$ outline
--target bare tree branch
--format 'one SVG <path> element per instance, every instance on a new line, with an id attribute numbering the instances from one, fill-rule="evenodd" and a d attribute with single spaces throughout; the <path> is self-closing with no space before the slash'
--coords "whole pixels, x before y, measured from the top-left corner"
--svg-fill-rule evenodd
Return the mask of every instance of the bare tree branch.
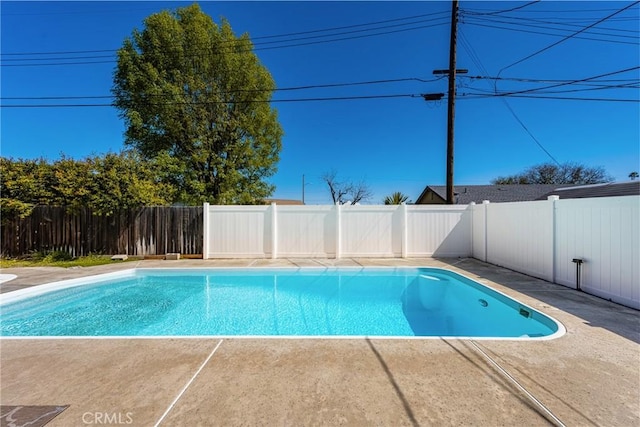
<path id="1" fill-rule="evenodd" d="M 358 184 L 354 184 L 351 182 L 342 182 L 337 179 L 337 172 L 334 170 L 324 173 L 321 178 L 328 186 L 332 199 L 333 203 L 344 204 L 348 202 L 354 204 L 371 199 L 372 195 L 372 192 L 367 184 L 362 181 Z"/>
<path id="2" fill-rule="evenodd" d="M 373 195 L 370 189 L 367 184 L 361 181 L 361 182 L 351 187 L 349 194 L 351 196 L 351 200 L 352 204 L 354 204 L 371 199 L 372 195 Z"/>

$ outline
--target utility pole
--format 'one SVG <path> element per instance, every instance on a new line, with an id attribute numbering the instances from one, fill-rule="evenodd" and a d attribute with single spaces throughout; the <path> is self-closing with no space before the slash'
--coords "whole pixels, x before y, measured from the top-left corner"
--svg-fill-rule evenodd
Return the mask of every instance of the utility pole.
<path id="1" fill-rule="evenodd" d="M 447 146 L 446 169 L 446 204 L 454 204 L 454 191 L 453 187 L 454 163 L 454 130 L 455 108 L 455 97 L 456 89 L 455 82 L 456 74 L 464 74 L 469 71 L 465 69 L 456 69 L 457 26 L 458 16 L 458 0 L 452 0 L 450 46 L 449 68 L 445 70 L 441 69 L 432 71 L 434 75 L 448 74 L 448 108 L 447 131 Z M 433 96 L 438 94 L 424 94 L 423 97 L 427 101 L 440 99 Z"/>
<path id="2" fill-rule="evenodd" d="M 305 202 L 305 176 L 303 173 L 302 178 L 302 203 L 304 206 Z"/>
<path id="3" fill-rule="evenodd" d="M 452 0 L 452 7 L 450 44 L 449 74 L 448 95 L 448 110 L 447 133 L 447 156 L 446 179 L 446 186 L 447 204 L 454 204 L 454 191 L 453 187 L 454 165 L 454 126 L 455 104 L 455 98 L 456 58 L 457 34 L 458 4 L 458 0 Z"/>

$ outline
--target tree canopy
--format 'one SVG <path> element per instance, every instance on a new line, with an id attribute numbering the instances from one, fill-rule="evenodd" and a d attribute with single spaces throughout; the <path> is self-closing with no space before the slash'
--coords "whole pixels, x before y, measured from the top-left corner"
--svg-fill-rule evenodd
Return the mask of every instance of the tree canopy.
<path id="1" fill-rule="evenodd" d="M 115 104 L 126 124 L 125 143 L 139 152 L 146 159 L 156 159 L 166 166 L 166 178 L 178 188 L 179 201 L 190 204 L 199 204 L 205 201 L 216 204 L 250 204 L 272 194 L 274 187 L 265 180 L 275 173 L 281 147 L 282 130 L 270 101 L 275 85 L 274 80 L 252 50 L 253 46 L 247 34 L 237 37 L 225 19 L 218 25 L 195 4 L 172 12 L 165 11 L 145 18 L 143 30 L 134 30 L 117 54 L 118 58 L 112 91 L 115 98 Z"/>
<path id="2" fill-rule="evenodd" d="M 585 185 L 610 182 L 614 179 L 607 174 L 603 167 L 589 167 L 575 163 L 566 163 L 558 165 L 551 163 L 546 163 L 530 167 L 521 173 L 504 177 L 499 177 L 491 181 L 492 184 L 567 184 Z"/>
<path id="3" fill-rule="evenodd" d="M 92 156 L 79 160 L 69 158 L 64 156 L 52 162 L 42 159 L 32 160 L 15 159 L 0 157 L 0 184 L 2 188 L 2 214 L 8 218 L 29 215 L 32 206 L 40 204 L 69 207 L 71 210 L 83 207 L 91 208 L 95 214 L 111 215 L 118 210 L 149 205 L 170 205 L 176 193 L 172 185 L 162 181 L 163 164 L 143 161 L 136 153 L 124 152 L 119 154 L 111 153 L 101 156 Z"/>

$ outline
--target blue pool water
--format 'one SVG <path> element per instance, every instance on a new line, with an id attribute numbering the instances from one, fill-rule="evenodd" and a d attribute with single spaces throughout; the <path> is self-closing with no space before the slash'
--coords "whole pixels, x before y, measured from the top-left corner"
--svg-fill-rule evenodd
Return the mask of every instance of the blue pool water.
<path id="1" fill-rule="evenodd" d="M 0 335 L 5 336 L 330 336 L 414 336 L 531 338 L 557 335 L 562 327 L 552 319 L 472 280 L 446 270 L 426 268 L 367 269 L 283 269 L 133 270 L 122 278 L 107 280 L 94 278 L 86 283 L 3 304 L 0 308 Z"/>

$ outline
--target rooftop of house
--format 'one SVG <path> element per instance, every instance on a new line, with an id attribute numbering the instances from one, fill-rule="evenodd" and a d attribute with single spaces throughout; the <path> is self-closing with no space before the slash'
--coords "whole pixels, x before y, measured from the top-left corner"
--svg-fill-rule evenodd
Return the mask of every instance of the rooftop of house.
<path id="1" fill-rule="evenodd" d="M 509 185 L 462 185 L 454 187 L 454 192 L 455 204 L 468 204 L 472 202 L 481 203 L 485 200 L 492 202 L 505 202 L 528 201 L 535 200 L 548 193 L 562 186 L 554 184 L 513 184 Z M 444 203 L 446 200 L 446 186 L 427 186 L 415 202 L 417 204 L 424 204 L 431 203 L 426 200 L 428 194 L 432 192 L 437 200 L 435 203 Z"/>
<path id="2" fill-rule="evenodd" d="M 486 200 L 496 203 L 541 200 L 545 200 L 552 195 L 557 195 L 562 199 L 597 197 L 608 197 L 634 195 L 640 195 L 640 180 L 636 181 L 616 182 L 580 186 L 569 184 L 562 185 L 552 184 L 521 184 L 499 185 L 478 185 L 454 186 L 454 192 L 455 204 L 468 204 L 472 202 L 479 204 Z M 416 200 L 415 204 L 446 203 L 446 186 L 427 186 Z"/>
<path id="3" fill-rule="evenodd" d="M 547 193 L 540 196 L 537 200 L 544 200 L 553 195 L 558 195 L 562 199 L 601 197 L 627 196 L 632 195 L 640 195 L 640 180 L 638 181 L 614 182 L 608 183 L 577 186 L 568 186 L 561 188 L 557 188 Z"/>

